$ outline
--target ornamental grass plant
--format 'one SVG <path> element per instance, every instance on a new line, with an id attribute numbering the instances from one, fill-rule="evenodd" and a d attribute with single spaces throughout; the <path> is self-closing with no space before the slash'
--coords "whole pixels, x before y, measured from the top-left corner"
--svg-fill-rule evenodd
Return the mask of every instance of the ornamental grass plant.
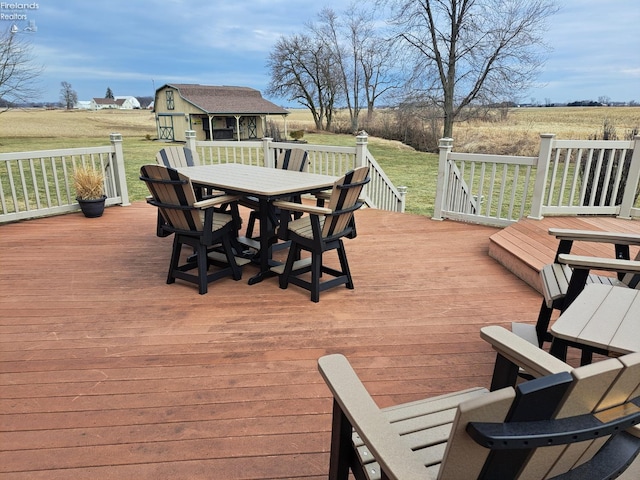
<path id="1" fill-rule="evenodd" d="M 73 177 L 77 198 L 81 200 L 94 200 L 101 199 L 104 195 L 104 176 L 101 171 L 92 167 L 81 166 L 75 169 Z"/>

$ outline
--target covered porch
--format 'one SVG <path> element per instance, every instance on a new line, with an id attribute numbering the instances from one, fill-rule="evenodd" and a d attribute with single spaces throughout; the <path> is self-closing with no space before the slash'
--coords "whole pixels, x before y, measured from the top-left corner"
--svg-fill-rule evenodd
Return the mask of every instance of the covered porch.
<path id="1" fill-rule="evenodd" d="M 499 235 L 503 246 L 511 243 L 518 251 L 511 261 L 528 256 L 544 263 L 552 260 L 557 242 L 546 233 L 549 227 L 640 231 L 640 222 L 612 218 L 550 217 L 502 229 L 371 209 L 357 211 L 358 237 L 346 244 L 356 290 L 337 288 L 324 292 L 318 305 L 309 301 L 307 292 L 294 287 L 279 290 L 276 277 L 250 287 L 246 282 L 254 267 L 246 266 L 241 282 L 225 279 L 212 284 L 206 296 L 186 283 L 165 284 L 172 240 L 155 236 L 156 210 L 140 201 L 128 207 L 110 207 L 100 219 L 87 219 L 78 213 L 2 225 L 0 239 L 0 390 L 1 394 L 0 473 L 5 479 L 152 479 L 167 478 L 258 479 L 327 478 L 331 397 L 316 369 L 316 359 L 324 354 L 341 352 L 349 358 L 381 407 L 478 385 L 489 386 L 495 353 L 479 338 L 479 328 L 491 324 L 509 326 L 512 321 L 535 322 L 542 296 L 488 254 Z"/>

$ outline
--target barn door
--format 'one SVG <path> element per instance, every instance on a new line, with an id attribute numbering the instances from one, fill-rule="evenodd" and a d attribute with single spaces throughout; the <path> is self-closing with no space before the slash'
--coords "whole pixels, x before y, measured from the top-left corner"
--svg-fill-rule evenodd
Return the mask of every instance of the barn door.
<path id="1" fill-rule="evenodd" d="M 174 141 L 175 139 L 174 133 L 173 118 L 171 115 L 158 115 L 158 132 L 159 140 L 165 140 Z"/>
<path id="2" fill-rule="evenodd" d="M 256 118 L 258 117 L 247 117 L 248 137 L 249 139 L 257 138 L 257 125 Z"/>

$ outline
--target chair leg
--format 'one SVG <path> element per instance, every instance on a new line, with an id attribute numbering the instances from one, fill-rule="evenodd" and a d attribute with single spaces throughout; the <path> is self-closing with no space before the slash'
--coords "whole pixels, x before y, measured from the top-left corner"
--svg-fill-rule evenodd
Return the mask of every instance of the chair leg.
<path id="1" fill-rule="evenodd" d="M 284 271 L 279 277 L 279 287 L 282 289 L 286 289 L 288 286 L 290 276 L 292 272 L 293 266 L 295 259 L 300 257 L 300 248 L 296 242 L 292 242 L 287 258 Z"/>
<path id="2" fill-rule="evenodd" d="M 340 263 L 343 274 L 347 277 L 346 288 L 350 289 L 354 289 L 354 285 L 352 279 L 343 242 L 340 239 L 339 246 L 337 250 Z"/>
<path id="3" fill-rule="evenodd" d="M 175 234 L 174 237 L 172 252 L 167 280 L 167 284 L 175 283 L 175 278 L 174 271 L 178 270 L 179 259 L 180 257 L 182 244 L 179 239 L 179 235 Z"/>
<path id="4" fill-rule="evenodd" d="M 331 440 L 330 465 L 329 468 L 329 480 L 347 480 L 349 473 L 349 467 L 352 462 L 353 453 L 351 436 L 352 434 L 352 427 L 347 418 L 342 411 L 338 403 L 334 399 L 333 408 L 333 414 Z"/>
<path id="5" fill-rule="evenodd" d="M 199 293 L 202 295 L 207 293 L 208 289 L 208 268 L 209 264 L 207 254 L 207 250 L 205 246 L 201 245 L 197 250 L 197 259 L 196 259 L 198 266 L 198 277 Z"/>
<path id="6" fill-rule="evenodd" d="M 316 303 L 319 302 L 320 288 L 320 280 L 322 273 L 322 253 L 312 252 L 311 279 L 311 285 L 310 292 L 311 300 Z"/>
<path id="7" fill-rule="evenodd" d="M 547 306 L 545 300 L 543 299 L 539 314 L 536 325 L 536 332 L 538 340 L 539 347 L 542 348 L 545 341 L 551 341 L 550 335 L 548 332 L 549 325 L 553 309 Z"/>
<path id="8" fill-rule="evenodd" d="M 224 252 L 227 259 L 227 262 L 232 272 L 232 278 L 237 281 L 241 279 L 242 275 L 241 269 L 236 263 L 233 251 L 232 240 L 229 236 L 224 235 L 222 239 L 222 243 Z"/>
<path id="9" fill-rule="evenodd" d="M 255 222 L 257 215 L 256 211 L 251 211 L 250 213 L 246 231 L 246 238 L 250 238 L 249 239 L 253 238 L 253 231 L 255 226 Z"/>

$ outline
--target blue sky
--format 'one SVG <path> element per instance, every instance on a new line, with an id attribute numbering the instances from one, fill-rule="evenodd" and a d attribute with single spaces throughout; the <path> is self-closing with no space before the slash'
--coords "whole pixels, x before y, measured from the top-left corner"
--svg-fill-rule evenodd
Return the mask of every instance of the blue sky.
<path id="1" fill-rule="evenodd" d="M 18 21 L 0 20 L 0 28 L 16 23 L 24 36 L 29 35 L 37 62 L 46 68 L 41 78 L 42 101 L 59 101 L 61 81 L 70 82 L 81 101 L 103 96 L 108 86 L 117 95 L 152 96 L 155 89 L 167 83 L 190 83 L 249 86 L 264 92 L 269 81 L 269 72 L 265 65 L 270 51 L 279 37 L 304 32 L 304 22 L 313 20 L 321 7 L 328 6 L 339 12 L 348 4 L 345 0 L 238 0 L 234 1 L 140 0 L 38 0 L 9 0 L 1 3 L 0 15 L 19 14 Z M 607 97 L 615 101 L 640 100 L 640 2 L 636 0 L 559 0 L 562 10 L 551 18 L 546 41 L 553 47 L 539 80 L 542 86 L 521 94 L 520 101 L 559 102 Z M 7 3 L 36 4 L 36 9 L 10 10 Z M 23 32 L 30 23 L 38 28 L 35 33 Z M 276 103 L 287 106 L 284 99 L 268 98 Z"/>

